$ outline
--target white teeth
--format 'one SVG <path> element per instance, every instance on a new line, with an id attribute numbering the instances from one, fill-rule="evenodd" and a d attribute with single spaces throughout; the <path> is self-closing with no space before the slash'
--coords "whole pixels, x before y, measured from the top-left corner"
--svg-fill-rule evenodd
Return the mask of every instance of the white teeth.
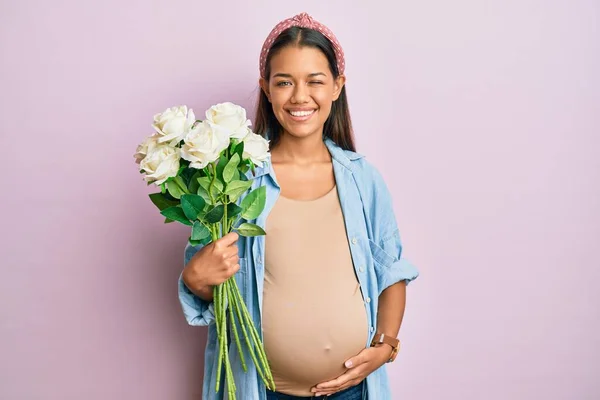
<path id="1" fill-rule="evenodd" d="M 302 117 L 312 115 L 310 114 L 314 113 L 314 110 L 310 110 L 312 111 L 289 111 L 291 115 L 298 117 Z"/>

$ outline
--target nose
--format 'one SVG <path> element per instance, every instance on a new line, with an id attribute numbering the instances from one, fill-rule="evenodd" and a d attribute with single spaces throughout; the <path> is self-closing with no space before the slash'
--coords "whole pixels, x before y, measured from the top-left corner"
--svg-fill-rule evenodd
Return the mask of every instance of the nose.
<path id="1" fill-rule="evenodd" d="M 300 84 L 295 86 L 294 89 L 291 100 L 292 103 L 298 104 L 303 103 L 307 103 L 309 100 L 309 95 L 308 88 L 304 85 Z"/>

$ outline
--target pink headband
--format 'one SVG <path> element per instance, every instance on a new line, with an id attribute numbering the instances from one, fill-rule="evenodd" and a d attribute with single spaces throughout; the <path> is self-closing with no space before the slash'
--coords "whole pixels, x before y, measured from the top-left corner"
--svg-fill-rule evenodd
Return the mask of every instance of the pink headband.
<path id="1" fill-rule="evenodd" d="M 309 28 L 317 31 L 324 35 L 332 44 L 335 52 L 339 74 L 344 74 L 345 65 L 344 54 L 341 46 L 337 39 L 331 30 L 311 17 L 306 13 L 302 13 L 290 18 L 282 21 L 275 26 L 265 41 L 261 51 L 259 65 L 261 77 L 265 78 L 266 68 L 266 62 L 267 56 L 275 39 L 285 30 L 291 27 L 298 27 Z"/>

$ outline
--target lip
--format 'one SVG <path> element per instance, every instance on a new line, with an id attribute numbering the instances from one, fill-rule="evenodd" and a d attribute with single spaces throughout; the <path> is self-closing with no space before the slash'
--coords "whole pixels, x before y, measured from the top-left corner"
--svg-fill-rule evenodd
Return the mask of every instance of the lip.
<path id="1" fill-rule="evenodd" d="M 286 109 L 287 114 L 290 119 L 296 122 L 303 122 L 308 120 L 313 117 L 316 113 L 318 109 L 312 108 L 295 108 L 293 109 Z M 293 116 L 290 111 L 314 111 L 310 114 L 311 115 L 298 117 L 299 116 Z"/>

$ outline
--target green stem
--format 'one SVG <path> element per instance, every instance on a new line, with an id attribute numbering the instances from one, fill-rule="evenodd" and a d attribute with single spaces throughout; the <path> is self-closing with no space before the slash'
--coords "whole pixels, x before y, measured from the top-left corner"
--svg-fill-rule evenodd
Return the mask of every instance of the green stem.
<path id="1" fill-rule="evenodd" d="M 221 366 L 222 355 L 223 349 L 222 343 L 223 335 L 221 323 L 221 305 L 223 304 L 221 301 L 222 286 L 218 284 L 215 288 L 214 306 L 215 310 L 216 325 L 218 338 L 219 347 L 217 367 L 216 378 L 216 392 L 218 392 L 220 388 Z"/>
<path id="2" fill-rule="evenodd" d="M 231 300 L 229 310 L 230 319 L 232 330 L 234 336 L 240 359 L 244 372 L 247 372 L 247 367 L 245 361 L 237 328 L 235 318 L 235 309 L 239 306 L 236 301 L 233 293 L 232 284 L 228 283 L 227 288 L 228 294 Z M 242 322 L 240 319 L 240 325 Z"/>
<path id="3" fill-rule="evenodd" d="M 224 215 L 222 220 L 223 230 L 223 235 L 226 235 L 228 232 L 229 234 L 229 227 L 227 215 L 228 215 L 227 212 L 228 204 L 226 200 L 223 202 L 224 208 Z"/>
<path id="4" fill-rule="evenodd" d="M 251 328 L 251 333 L 254 339 L 258 350 L 259 358 L 261 360 L 265 375 L 269 382 L 270 382 L 274 391 L 275 386 L 274 381 L 267 358 L 266 352 L 263 345 L 255 326 L 249 313 L 247 309 L 245 309 L 245 303 L 242 303 L 242 305 L 245 310 L 245 314 L 249 324 Z M 239 288 L 238 290 L 238 296 L 239 294 Z"/>
<path id="5" fill-rule="evenodd" d="M 260 361 L 260 365 L 254 358 L 254 361 L 261 376 L 267 387 L 274 387 L 274 381 L 267 360 L 266 354 L 263 346 L 255 326 L 242 298 L 236 281 L 234 279 L 233 284 L 233 288 L 234 296 L 236 296 L 236 301 L 238 305 L 241 305 L 242 312 L 241 313 L 245 320 L 245 324 L 249 327 L 250 332 L 253 342 L 257 349 L 258 354 L 258 358 Z"/>
<path id="6" fill-rule="evenodd" d="M 209 185 L 208 192 L 210 198 L 213 205 L 216 203 L 212 194 L 212 189 L 214 185 L 215 180 L 217 175 L 216 168 L 213 164 L 209 164 L 209 171 L 211 166 L 215 169 L 211 172 L 215 172 L 210 174 L 212 177 L 211 181 Z"/>
<path id="7" fill-rule="evenodd" d="M 219 364 L 223 362 L 225 369 L 225 378 L 229 392 L 230 390 L 230 370 L 231 368 L 228 353 L 227 339 L 226 316 L 225 312 L 226 310 L 228 300 L 227 289 L 227 283 L 225 282 L 220 285 L 222 288 L 222 299 L 223 311 L 221 323 L 221 328 L 223 335 L 221 344 L 223 351 L 223 360 L 219 359 Z"/>
<path id="8" fill-rule="evenodd" d="M 260 364 L 257 358 L 251 337 L 248 333 L 247 328 L 247 324 L 242 312 L 239 301 L 236 297 L 235 289 L 237 286 L 234 280 L 231 288 L 234 295 L 234 300 L 233 304 L 235 304 L 234 310 L 237 314 L 245 341 L 252 359 L 262 380 L 265 382 L 267 382 L 265 377 L 260 367 Z"/>

